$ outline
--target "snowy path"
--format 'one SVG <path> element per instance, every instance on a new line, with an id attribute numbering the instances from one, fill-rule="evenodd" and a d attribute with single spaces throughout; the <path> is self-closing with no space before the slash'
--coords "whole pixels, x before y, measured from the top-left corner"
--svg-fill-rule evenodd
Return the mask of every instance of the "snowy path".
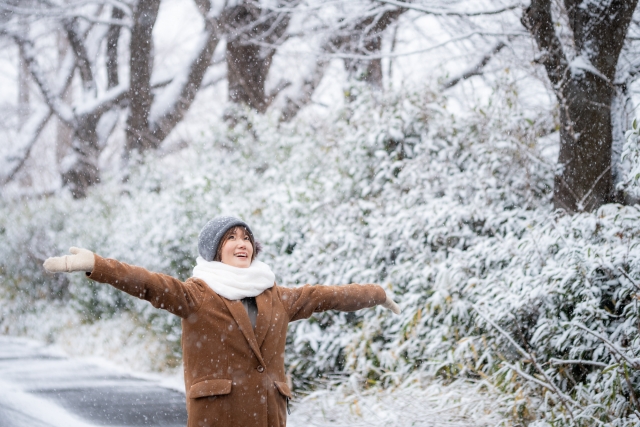
<path id="1" fill-rule="evenodd" d="M 169 427 L 186 425 L 185 397 L 183 393 L 163 387 L 159 382 L 135 378 L 106 367 L 80 360 L 67 358 L 46 347 L 31 341 L 12 337 L 0 336 L 0 427 L 75 427 L 106 426 L 156 426 Z"/>

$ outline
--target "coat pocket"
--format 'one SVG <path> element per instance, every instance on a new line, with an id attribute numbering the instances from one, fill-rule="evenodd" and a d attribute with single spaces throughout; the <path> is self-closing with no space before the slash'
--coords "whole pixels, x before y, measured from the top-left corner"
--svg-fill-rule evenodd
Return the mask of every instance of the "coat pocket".
<path id="1" fill-rule="evenodd" d="M 210 396 L 225 395 L 231 393 L 232 380 L 222 379 L 209 379 L 207 380 L 202 380 L 192 385 L 189 390 L 188 396 L 193 399 Z"/>
<path id="2" fill-rule="evenodd" d="M 274 381 L 274 383 L 280 394 L 289 399 L 293 398 L 292 397 L 292 394 L 288 386 L 285 382 Z"/>

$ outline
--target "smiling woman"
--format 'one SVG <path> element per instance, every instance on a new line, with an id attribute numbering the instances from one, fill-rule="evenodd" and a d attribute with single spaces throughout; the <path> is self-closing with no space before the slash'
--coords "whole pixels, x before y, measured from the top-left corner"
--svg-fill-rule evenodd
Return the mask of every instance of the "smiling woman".
<path id="1" fill-rule="evenodd" d="M 252 234 L 248 231 L 247 227 L 237 226 L 225 232 L 213 261 L 217 261 L 240 268 L 248 268 L 259 252 Z"/>
<path id="2" fill-rule="evenodd" d="M 111 259 L 105 259 L 85 249 L 71 248 L 72 255 L 47 259 L 43 265 L 48 271 L 59 272 L 84 271 L 93 280 L 111 285 L 134 296 L 149 301 L 154 307 L 166 310 L 182 318 L 184 373 L 189 427 L 239 426 L 286 427 L 286 406 L 292 395 L 285 377 L 284 356 L 288 322 L 309 318 L 314 313 L 330 310 L 351 311 L 382 305 L 398 314 L 400 310 L 380 286 L 373 284 L 352 284 L 336 286 L 306 286 L 291 288 L 277 286 L 274 274 L 266 264 L 256 259 L 260 249 L 249 226 L 242 220 L 232 217 L 218 217 L 208 222 L 201 231 L 198 245 L 199 253 L 192 277 L 184 282 L 163 274 L 155 273 Z"/>

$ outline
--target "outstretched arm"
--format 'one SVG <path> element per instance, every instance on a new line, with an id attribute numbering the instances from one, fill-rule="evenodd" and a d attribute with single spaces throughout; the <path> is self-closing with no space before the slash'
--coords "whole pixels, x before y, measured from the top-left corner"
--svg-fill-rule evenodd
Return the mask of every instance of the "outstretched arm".
<path id="1" fill-rule="evenodd" d="M 107 283 L 135 297 L 149 301 L 154 307 L 164 309 L 183 318 L 187 317 L 199 309 L 203 299 L 204 288 L 201 283 L 194 281 L 188 281 L 184 283 L 168 275 L 150 272 L 144 268 L 126 264 L 113 259 L 106 259 L 99 256 L 86 249 L 76 248 L 70 248 L 71 255 L 50 258 L 45 261 L 44 266 L 49 272 L 64 272 L 83 271 L 93 280 L 103 283 Z"/>
<path id="2" fill-rule="evenodd" d="M 320 312 L 329 310 L 352 311 L 382 305 L 398 314 L 400 310 L 396 303 L 387 296 L 383 288 L 374 284 L 350 284 L 348 285 L 335 286 L 307 285 L 296 288 L 279 288 L 281 299 L 288 313 L 291 321 L 299 320 L 310 317 L 315 312 Z"/>
<path id="3" fill-rule="evenodd" d="M 72 272 L 79 271 L 90 272 L 94 269 L 95 260 L 94 253 L 86 249 L 74 247 L 70 247 L 69 252 L 73 255 L 67 255 L 60 257 L 51 257 L 46 260 L 43 265 L 46 270 L 50 272 Z"/>

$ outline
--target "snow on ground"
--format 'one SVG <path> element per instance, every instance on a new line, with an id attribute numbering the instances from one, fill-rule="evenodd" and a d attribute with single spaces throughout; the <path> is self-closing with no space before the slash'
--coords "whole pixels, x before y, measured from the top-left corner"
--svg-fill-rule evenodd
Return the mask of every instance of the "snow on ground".
<path id="1" fill-rule="evenodd" d="M 362 391 L 356 386 L 347 385 L 334 389 L 319 390 L 301 398 L 294 408 L 288 422 L 289 427 L 330 427 L 347 426 L 354 427 L 375 426 L 396 427 L 405 426 L 428 427 L 435 426 L 450 427 L 493 426 L 505 424 L 505 418 L 496 409 L 504 398 L 482 390 L 482 384 L 474 384 L 466 382 L 456 382 L 447 386 L 434 382 L 416 381 L 394 389 Z"/>
<path id="2" fill-rule="evenodd" d="M 4 427 L 89 427 L 97 425 L 114 425 L 127 426 L 148 425 L 175 426 L 184 424 L 184 387 L 178 384 L 177 375 L 142 374 L 100 357 L 82 358 L 69 358 L 61 348 L 22 338 L 0 336 L 0 424 Z M 487 385 L 458 382 L 445 386 L 434 382 L 413 380 L 394 388 L 382 391 L 375 389 L 363 391 L 355 376 L 341 386 L 323 385 L 311 394 L 296 397 L 288 423 L 289 427 L 330 426 L 490 426 L 502 424 L 503 418 L 494 409 L 500 398 L 487 392 Z"/>

